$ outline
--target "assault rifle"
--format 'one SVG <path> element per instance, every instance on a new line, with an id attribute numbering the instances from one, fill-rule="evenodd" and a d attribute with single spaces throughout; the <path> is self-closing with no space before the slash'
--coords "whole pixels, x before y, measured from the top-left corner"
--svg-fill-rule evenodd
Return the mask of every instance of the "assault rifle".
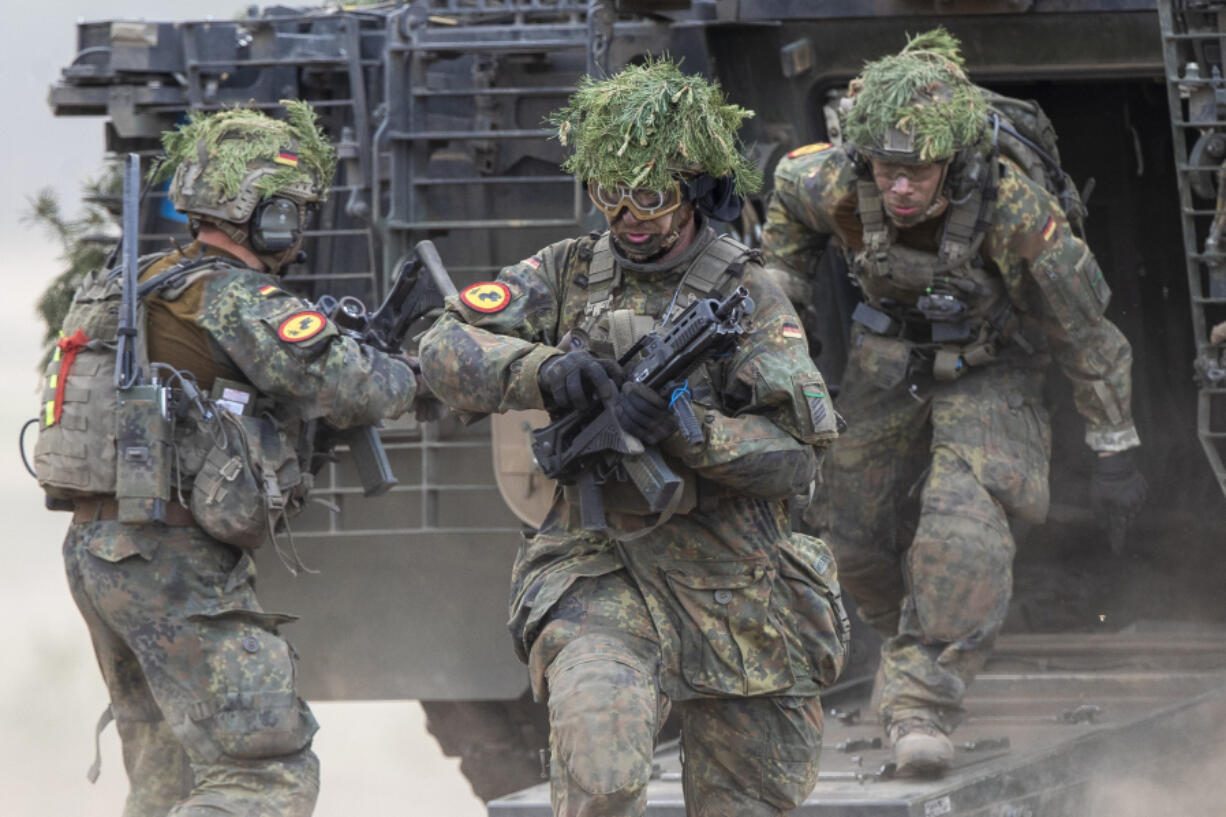
<path id="1" fill-rule="evenodd" d="M 547 426 L 533 432 L 533 454 L 546 475 L 565 485 L 578 485 L 581 519 L 584 530 L 607 531 L 601 486 L 610 480 L 633 481 L 653 513 L 664 513 L 679 500 L 682 482 L 659 453 L 623 430 L 616 419 L 615 404 L 620 395 L 612 401 L 561 415 Z M 692 445 L 702 442 L 703 436 L 689 400 L 688 377 L 705 360 L 732 351 L 744 331 L 740 319 L 755 308 L 746 288 L 740 287 L 724 299 L 708 298 L 696 300 L 670 324 L 646 334 L 619 359 L 628 380 L 642 383 L 669 401 L 683 435 Z"/>
<path id="2" fill-rule="evenodd" d="M 393 285 L 380 306 L 373 312 L 368 312 L 364 303 L 356 297 L 348 296 L 337 299 L 329 295 L 321 296 L 315 307 L 333 321 L 341 333 L 389 354 L 402 355 L 405 337 L 411 325 L 432 310 L 443 308 L 445 296 L 456 294 L 456 290 L 432 241 L 424 240 L 416 244 L 411 254 L 399 263 Z M 334 446 L 341 443 L 348 445 L 358 470 L 365 496 L 376 496 L 385 492 L 398 482 L 392 471 L 376 427 L 372 425 L 339 431 L 328 426 L 308 429 L 307 437 L 313 449 L 313 459 L 326 458 Z M 419 369 L 415 369 L 419 400 L 425 395 Z"/>

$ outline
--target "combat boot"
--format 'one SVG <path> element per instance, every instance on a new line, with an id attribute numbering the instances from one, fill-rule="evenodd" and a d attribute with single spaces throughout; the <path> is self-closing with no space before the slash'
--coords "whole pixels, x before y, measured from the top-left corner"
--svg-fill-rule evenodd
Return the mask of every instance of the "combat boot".
<path id="1" fill-rule="evenodd" d="M 925 777 L 938 777 L 950 769 L 954 755 L 954 747 L 947 735 L 933 722 L 917 717 L 903 719 L 890 725 L 888 735 L 892 750 L 892 758 L 896 768 L 895 773 L 900 776 Z"/>

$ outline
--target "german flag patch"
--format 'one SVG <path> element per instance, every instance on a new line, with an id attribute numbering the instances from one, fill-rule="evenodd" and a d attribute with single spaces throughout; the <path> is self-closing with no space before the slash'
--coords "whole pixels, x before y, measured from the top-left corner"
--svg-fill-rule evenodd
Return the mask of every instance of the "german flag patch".
<path id="1" fill-rule="evenodd" d="M 823 151 L 834 146 L 828 142 L 818 142 L 796 148 L 787 154 L 787 158 L 792 159 Z"/>
<path id="2" fill-rule="evenodd" d="M 799 339 L 804 337 L 803 332 L 799 326 L 791 322 L 785 322 L 780 330 L 783 337 L 793 339 Z"/>
<path id="3" fill-rule="evenodd" d="M 1050 242 L 1057 231 L 1057 223 L 1053 217 L 1050 216 L 1042 232 L 1043 239 L 1047 242 Z"/>
<path id="4" fill-rule="evenodd" d="M 295 154 L 286 151 L 282 151 L 272 160 L 276 163 L 290 167 L 297 168 L 299 164 L 299 157 Z"/>
<path id="5" fill-rule="evenodd" d="M 278 287 L 274 285 L 266 285 L 259 288 L 258 293 L 263 296 L 267 296 L 279 291 Z"/>

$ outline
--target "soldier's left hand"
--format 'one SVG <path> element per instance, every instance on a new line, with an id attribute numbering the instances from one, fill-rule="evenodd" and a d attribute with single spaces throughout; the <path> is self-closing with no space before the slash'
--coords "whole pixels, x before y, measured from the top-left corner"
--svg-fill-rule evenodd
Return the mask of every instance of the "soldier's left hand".
<path id="1" fill-rule="evenodd" d="M 648 445 L 654 445 L 665 439 L 677 429 L 678 425 L 676 417 L 670 410 L 667 400 L 645 385 L 634 381 L 627 381 L 622 386 L 620 395 L 615 407 L 616 418 L 623 429 Z"/>
<path id="2" fill-rule="evenodd" d="M 1091 482 L 1091 505 L 1097 514 L 1123 518 L 1124 523 L 1131 522 L 1145 501 L 1147 494 L 1147 482 L 1136 466 L 1133 449 L 1096 457 Z"/>

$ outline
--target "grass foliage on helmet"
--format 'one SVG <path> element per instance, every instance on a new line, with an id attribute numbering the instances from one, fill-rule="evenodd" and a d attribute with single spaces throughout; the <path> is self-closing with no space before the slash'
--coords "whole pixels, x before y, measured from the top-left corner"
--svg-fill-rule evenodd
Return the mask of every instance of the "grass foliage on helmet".
<path id="1" fill-rule="evenodd" d="M 737 132 L 742 122 L 754 112 L 727 102 L 720 87 L 699 75 L 684 75 L 667 56 L 627 67 L 609 79 L 599 80 L 585 75 L 565 107 L 551 114 L 546 122 L 556 129 L 560 143 L 574 150 L 561 167 L 584 181 L 594 181 L 610 187 L 622 184 L 637 188 L 658 189 L 667 187 L 678 173 L 704 173 L 717 178 L 733 174 L 736 194 L 750 194 L 761 187 L 762 174 L 743 154 Z"/>
<path id="2" fill-rule="evenodd" d="M 245 221 L 259 201 L 272 196 L 284 196 L 302 204 L 324 200 L 336 166 L 336 152 L 318 125 L 315 111 L 308 103 L 298 100 L 282 100 L 287 119 L 277 120 L 255 109 L 233 108 L 211 113 L 192 112 L 186 123 L 161 135 L 166 156 L 149 172 L 152 182 L 174 176 L 170 197 L 178 210 L 203 213 L 236 223 Z"/>
<path id="3" fill-rule="evenodd" d="M 945 29 L 939 27 L 911 38 L 899 53 L 868 62 L 862 73 L 849 87 L 850 106 L 844 114 L 843 130 L 846 140 L 870 153 L 882 148 L 891 128 L 908 136 L 913 145 L 912 160 L 924 162 L 941 161 L 951 157 L 960 150 L 980 141 L 988 105 L 982 93 L 965 75 L 959 41 Z"/>

